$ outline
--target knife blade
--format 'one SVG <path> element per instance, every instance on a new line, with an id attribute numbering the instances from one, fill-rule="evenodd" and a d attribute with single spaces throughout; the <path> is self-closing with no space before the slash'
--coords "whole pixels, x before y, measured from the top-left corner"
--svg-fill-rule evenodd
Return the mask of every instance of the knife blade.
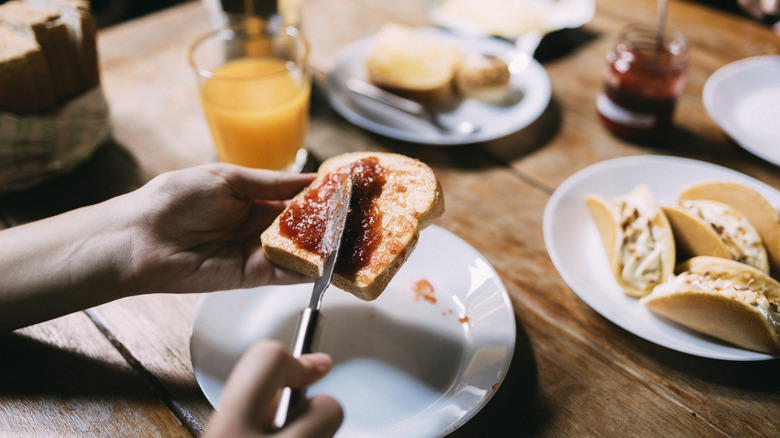
<path id="1" fill-rule="evenodd" d="M 316 347 L 322 322 L 320 311 L 323 295 L 331 282 L 338 256 L 349 210 L 352 192 L 352 179 L 350 174 L 337 174 L 337 185 L 334 196 L 330 199 L 328 209 L 328 220 L 324 234 L 320 252 L 324 262 L 320 265 L 319 274 L 315 280 L 309 304 L 300 314 L 291 348 L 293 356 L 297 358 L 304 354 L 312 352 Z M 294 407 L 305 395 L 305 390 L 293 390 L 284 387 L 279 403 L 274 420 L 275 425 L 280 428 L 286 423 L 290 413 Z"/>

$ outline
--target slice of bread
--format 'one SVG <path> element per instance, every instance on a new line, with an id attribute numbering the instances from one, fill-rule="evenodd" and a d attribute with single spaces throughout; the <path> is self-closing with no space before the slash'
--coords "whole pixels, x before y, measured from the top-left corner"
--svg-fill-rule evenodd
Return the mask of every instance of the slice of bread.
<path id="1" fill-rule="evenodd" d="M 40 111 L 54 105 L 56 101 L 55 91 L 52 80 L 52 74 L 41 47 L 35 40 L 27 37 L 9 27 L 0 26 L 0 71 L 0 112 L 7 111 L 17 114 L 24 114 Z"/>
<path id="2" fill-rule="evenodd" d="M 0 91 L 0 110 L 22 115 L 46 111 L 99 84 L 96 37 L 96 22 L 90 12 L 88 0 L 13 0 L 0 5 Z"/>
<path id="3" fill-rule="evenodd" d="M 69 31 L 66 25 L 62 20 L 58 10 L 51 8 L 36 8 L 31 5 L 17 0 L 0 5 L 0 19 L 3 24 L 37 41 L 40 46 L 53 74 L 51 78 L 54 86 L 57 99 L 62 100 L 75 94 L 81 90 L 81 74 L 78 63 L 74 62 L 76 58 L 76 52 L 70 43 Z"/>
<path id="4" fill-rule="evenodd" d="M 99 72 L 97 46 L 97 23 L 91 12 L 89 0 L 24 0 L 28 4 L 37 8 L 50 8 L 58 11 L 70 34 L 70 43 L 78 58 L 78 65 L 81 71 L 82 89 L 89 89 L 99 83 Z"/>
<path id="5" fill-rule="evenodd" d="M 305 190 L 295 197 L 287 208 L 262 235 L 263 248 L 268 260 L 280 266 L 315 278 L 324 262 L 317 245 L 301 243 L 301 236 L 316 236 L 321 241 L 327 214 L 321 206 L 324 201 L 313 196 L 326 181 L 330 173 L 350 173 L 353 178 L 352 201 L 332 284 L 364 300 L 374 300 L 381 294 L 400 267 L 407 259 L 417 243 L 420 230 L 428 226 L 444 212 L 444 200 L 440 185 L 432 170 L 421 161 L 398 154 L 371 152 L 357 152 L 340 155 L 327 160 L 319 167 L 317 179 Z"/>
<path id="6" fill-rule="evenodd" d="M 445 105 L 453 95 L 453 81 L 462 59 L 461 49 L 457 45 L 407 27 L 392 22 L 383 26 L 375 37 L 373 47 L 365 63 L 369 81 L 381 88 L 427 105 Z"/>

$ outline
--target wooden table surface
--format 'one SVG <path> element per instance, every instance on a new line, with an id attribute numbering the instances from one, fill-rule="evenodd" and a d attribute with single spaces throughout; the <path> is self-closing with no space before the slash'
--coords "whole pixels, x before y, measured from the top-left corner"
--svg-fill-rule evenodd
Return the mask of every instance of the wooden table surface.
<path id="1" fill-rule="evenodd" d="M 321 93 L 314 92 L 308 144 L 315 160 L 354 150 L 392 151 L 419 158 L 433 167 L 442 183 L 448 209 L 436 224 L 461 237 L 489 260 L 507 287 L 517 317 L 517 345 L 508 375 L 493 399 L 477 416 L 450 435 L 454 437 L 515 436 L 780 436 L 780 370 L 778 361 L 734 362 L 700 358 L 661 347 L 625 331 L 591 309 L 563 281 L 548 256 L 542 236 L 542 212 L 553 191 L 575 171 L 610 158 L 639 155 L 670 155 L 699 159 L 741 171 L 780 190 L 780 168 L 756 158 L 735 145 L 707 115 L 701 99 L 704 82 L 716 69 L 744 57 L 780 53 L 780 37 L 756 22 L 691 1 L 675 0 L 669 4 L 669 26 L 685 32 L 691 48 L 689 78 L 676 115 L 676 129 L 669 138 L 652 144 L 636 145 L 612 137 L 599 123 L 595 107 L 606 52 L 619 28 L 642 17 L 653 23 L 656 5 L 653 0 L 617 1 L 598 0 L 595 18 L 579 29 L 561 32 L 544 40 L 536 55 L 550 76 L 553 99 L 544 114 L 528 128 L 497 141 L 460 147 L 431 147 L 405 143 L 375 135 L 349 124 L 330 108 Z M 125 299 L 0 336 L 0 436 L 197 436 L 213 411 L 195 381 L 189 354 L 189 334 L 197 294 L 144 296 Z M 194 81 L 184 55 L 193 38 L 208 29 L 206 13 L 200 2 L 191 2 L 100 31 L 99 42 L 102 83 L 111 111 L 111 137 L 89 161 L 70 174 L 31 190 L 0 196 L 0 214 L 7 226 L 47 216 L 133 189 L 158 173 L 214 160 L 213 146 L 197 100 Z M 421 0 L 305 0 L 303 27 L 313 42 L 313 64 L 326 72 L 339 47 L 376 31 L 383 22 L 392 20 L 413 25 L 427 24 Z"/>

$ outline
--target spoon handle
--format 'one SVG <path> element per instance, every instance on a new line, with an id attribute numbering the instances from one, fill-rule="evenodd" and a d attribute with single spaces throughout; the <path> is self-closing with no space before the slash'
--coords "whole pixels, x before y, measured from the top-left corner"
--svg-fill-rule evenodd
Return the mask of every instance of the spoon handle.
<path id="1" fill-rule="evenodd" d="M 362 80 L 350 76 L 346 81 L 346 86 L 348 90 L 376 101 L 390 106 L 410 114 L 431 121 L 431 114 L 424 106 L 416 102 L 386 91 Z"/>

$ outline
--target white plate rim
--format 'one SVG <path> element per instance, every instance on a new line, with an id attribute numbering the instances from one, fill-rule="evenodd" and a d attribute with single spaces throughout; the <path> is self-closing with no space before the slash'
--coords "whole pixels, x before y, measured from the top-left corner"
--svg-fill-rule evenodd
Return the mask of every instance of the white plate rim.
<path id="1" fill-rule="evenodd" d="M 559 274 L 579 298 L 608 320 L 631 333 L 661 346 L 684 353 L 707 358 L 734 361 L 756 361 L 773 359 L 777 356 L 741 349 L 697 333 L 671 322 L 655 316 L 635 299 L 625 296 L 611 275 L 605 253 L 584 202 L 584 196 L 589 193 L 596 193 L 606 197 L 628 192 L 639 183 L 646 183 L 657 197 L 658 203 L 670 202 L 685 185 L 698 181 L 717 179 L 740 182 L 756 189 L 776 205 L 780 205 L 780 192 L 761 182 L 734 170 L 697 160 L 667 156 L 651 156 L 643 155 L 610 159 L 582 169 L 565 180 L 552 195 L 545 208 L 543 220 L 543 234 L 548 253 Z M 592 256 L 576 260 L 568 253 L 585 250 L 586 245 L 592 252 Z M 596 285 L 592 283 L 599 279 L 609 279 Z M 569 231 L 564 231 L 563 226 L 569 227 Z"/>
<path id="2" fill-rule="evenodd" d="M 494 269 L 481 254 L 459 237 L 435 225 L 431 225 L 423 231 L 416 250 L 391 283 L 389 289 L 405 269 L 427 269 L 419 265 L 415 268 L 414 260 L 415 255 L 433 247 L 437 248 L 453 245 L 469 253 L 464 257 L 471 257 L 478 262 L 480 272 L 488 275 L 483 283 L 473 283 L 465 288 L 466 299 L 473 301 L 481 295 L 492 294 L 489 299 L 492 304 L 500 301 L 500 306 L 492 308 L 491 321 L 497 321 L 505 326 L 499 328 L 501 333 L 497 339 L 493 339 L 497 344 L 486 347 L 503 349 L 505 355 L 501 361 L 492 363 L 486 370 L 489 375 L 496 374 L 491 378 L 492 384 L 478 400 L 470 396 L 468 409 L 463 410 L 462 398 L 451 403 L 458 402 L 462 405 L 453 407 L 464 411 L 455 420 L 439 431 L 437 436 L 444 436 L 469 420 L 487 404 L 503 381 L 509 369 L 514 352 L 516 327 L 513 307 L 507 291 Z M 216 408 L 218 404 L 219 394 L 215 394 L 204 376 L 198 363 L 198 326 L 207 311 L 214 308 L 214 304 L 231 293 L 253 293 L 251 290 L 203 294 L 199 299 L 195 309 L 190 337 L 190 347 L 192 366 L 199 386 L 210 403 Z M 455 396 L 462 396 L 462 388 L 469 388 L 468 381 L 453 381 L 451 392 L 456 389 Z M 306 305 L 311 287 L 310 283 L 299 286 L 306 287 L 306 299 L 301 305 Z M 339 431 L 337 437 L 357 437 L 366 435 L 343 434 Z M 479 373 L 479 360 L 474 356 L 476 372 Z M 331 294 L 349 294 L 336 290 L 327 292 Z M 322 307 L 327 319 L 327 300 Z M 367 303 L 350 296 L 354 301 L 362 305 Z M 406 428 L 416 420 L 412 419 L 402 426 Z M 473 376 L 475 369 L 465 370 Z M 446 402 L 446 395 L 441 396 L 442 403 Z M 431 406 L 423 412 L 429 415 Z M 419 421 L 425 421 L 421 415 L 417 415 Z M 434 279 L 433 274 L 428 274 L 426 278 Z M 479 315 L 471 314 L 471 321 Z M 482 351 L 484 345 L 474 351 Z M 469 347 L 480 347 L 475 343 Z M 269 286 L 265 288 L 275 288 L 280 286 Z M 378 433 L 376 437 L 385 436 Z"/>
<path id="3" fill-rule="evenodd" d="M 505 122 L 501 129 L 490 129 L 490 125 L 483 125 L 481 130 L 467 135 L 444 135 L 419 120 L 417 124 L 425 126 L 424 130 L 401 129 L 381 122 L 355 107 L 345 87 L 345 82 L 353 69 L 365 80 L 365 72 L 359 67 L 370 51 L 375 36 L 371 35 L 347 45 L 339 51 L 325 82 L 325 94 L 330 104 L 340 115 L 353 124 L 374 133 L 399 140 L 433 146 L 452 146 L 478 143 L 500 138 L 521 130 L 539 118 L 549 104 L 551 97 L 551 84 L 545 69 L 532 57 L 518 51 L 511 43 L 492 38 L 474 38 L 455 34 L 436 28 L 417 28 L 421 32 L 425 32 L 435 37 L 458 42 L 467 50 L 478 50 L 503 57 L 509 62 L 515 61 L 516 65 L 526 65 L 512 74 L 512 83 L 524 90 L 524 96 L 520 102 L 509 108 L 498 107 L 466 99 L 469 107 L 462 105 L 449 116 L 455 119 L 468 108 L 470 112 L 483 113 L 484 117 Z M 397 111 L 389 108 L 385 111 L 392 112 Z M 408 116 L 409 120 L 413 121 L 413 116 Z"/>
<path id="4" fill-rule="evenodd" d="M 703 103 L 708 114 L 739 146 L 756 156 L 776 165 L 780 165 L 780 148 L 751 139 L 744 129 L 730 115 L 730 109 L 734 105 L 717 105 L 718 97 L 723 94 L 723 90 L 732 86 L 731 82 L 748 72 L 769 68 L 780 69 L 780 55 L 762 55 L 742 59 L 728 64 L 715 71 L 705 82 L 702 95 Z M 766 80 L 758 81 L 742 81 L 736 86 L 747 90 L 757 90 L 771 86 L 780 87 L 780 76 L 774 75 L 765 75 Z M 747 93 L 734 93 L 743 96 Z"/>

